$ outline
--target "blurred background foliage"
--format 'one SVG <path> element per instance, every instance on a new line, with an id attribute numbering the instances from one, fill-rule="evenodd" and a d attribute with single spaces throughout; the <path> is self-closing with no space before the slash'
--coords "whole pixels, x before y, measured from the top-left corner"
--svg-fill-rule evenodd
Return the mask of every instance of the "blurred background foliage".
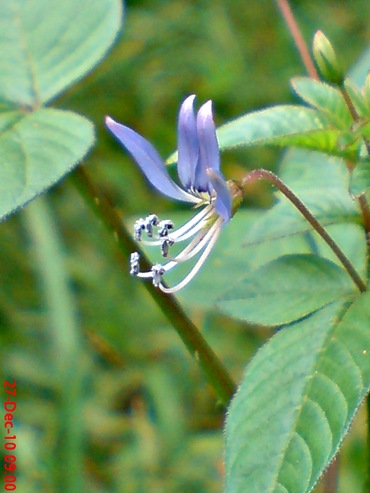
<path id="1" fill-rule="evenodd" d="M 37 201 L 1 224 L 0 239 L 1 256 L 0 319 L 4 379 L 16 380 L 18 388 L 16 417 L 18 490 L 24 492 L 182 492 L 207 493 L 223 491 L 223 439 L 221 431 L 224 415 L 202 374 L 139 281 L 129 278 L 127 265 L 118 257 L 115 242 L 88 209 L 69 178 L 52 189 L 45 201 Z M 240 0 L 128 0 L 124 26 L 117 43 L 98 68 L 64 94 L 55 104 L 86 115 L 97 125 L 97 144 L 83 164 L 89 173 L 126 218 L 154 212 L 167 216 L 178 206 L 157 196 L 148 186 L 139 171 L 102 126 L 106 113 L 134 128 L 153 142 L 164 157 L 175 149 L 177 110 L 182 99 L 195 92 L 199 103 L 211 98 L 214 102 L 216 123 L 220 124 L 252 110 L 274 104 L 295 101 L 288 79 L 305 72 L 274 1 L 244 2 Z M 370 7 L 368 0 L 346 1 L 299 0 L 290 2 L 308 42 L 318 28 L 326 32 L 348 67 L 360 56 L 370 39 L 369 23 Z M 249 359 L 271 332 L 232 321 L 213 311 L 190 306 L 186 308 L 237 381 Z M 364 477 L 365 415 L 361 412 L 345 445 L 341 461 L 340 492 L 358 493 Z M 260 167 L 276 169 L 279 157 L 277 149 L 243 150 L 224 153 L 223 170 L 227 178 L 242 176 L 247 168 Z M 269 188 L 257 184 L 244 206 L 259 208 L 273 203 Z"/>

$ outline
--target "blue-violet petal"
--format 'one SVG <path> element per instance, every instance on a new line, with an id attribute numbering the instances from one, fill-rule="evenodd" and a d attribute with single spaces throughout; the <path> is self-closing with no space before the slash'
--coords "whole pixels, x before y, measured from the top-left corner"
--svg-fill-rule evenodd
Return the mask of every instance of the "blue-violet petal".
<path id="1" fill-rule="evenodd" d="M 167 170 L 163 161 L 154 147 L 144 138 L 130 128 L 116 122 L 108 116 L 106 122 L 107 127 L 117 139 L 129 152 L 149 181 L 160 193 L 174 199 L 189 202 L 196 202 L 195 198 L 180 188 L 171 178 Z"/>
<path id="2" fill-rule="evenodd" d="M 216 193 L 216 197 L 214 205 L 216 211 L 219 216 L 223 218 L 225 223 L 226 223 L 230 220 L 232 211 L 232 201 L 231 194 L 226 181 L 220 172 L 214 170 L 210 168 L 207 170 L 207 174 Z"/>
<path id="3" fill-rule="evenodd" d="M 220 168 L 220 158 L 215 126 L 212 114 L 212 102 L 208 100 L 199 110 L 197 117 L 197 128 L 200 151 L 200 159 L 196 171 L 194 187 L 198 190 L 203 191 L 210 191 L 209 182 L 206 169 L 212 169 L 218 172 Z"/>
<path id="4" fill-rule="evenodd" d="M 199 158 L 199 146 L 196 122 L 193 106 L 195 95 L 190 95 L 182 104 L 179 112 L 178 125 L 178 163 L 177 167 L 180 180 L 185 189 L 190 189 L 193 185 L 196 166 Z"/>

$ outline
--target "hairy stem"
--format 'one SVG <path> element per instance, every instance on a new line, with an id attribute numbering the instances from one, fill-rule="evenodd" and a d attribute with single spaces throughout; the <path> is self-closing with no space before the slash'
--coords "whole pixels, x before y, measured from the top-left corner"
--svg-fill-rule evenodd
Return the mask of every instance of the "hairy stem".
<path id="1" fill-rule="evenodd" d="M 228 404 L 235 390 L 235 385 L 225 368 L 195 325 L 186 315 L 174 296 L 164 293 L 149 283 L 142 283 L 145 287 L 165 316 L 174 327 L 191 355 L 198 361 L 208 380 L 215 390 L 219 400 L 224 406 Z M 85 201 L 102 221 L 105 226 L 114 237 L 122 254 L 122 259 L 124 266 L 128 271 L 128 257 L 134 251 L 139 252 L 144 270 L 151 270 L 150 262 L 124 227 L 122 219 L 108 199 L 92 182 L 83 168 L 79 167 L 72 175 L 74 182 Z"/>
<path id="2" fill-rule="evenodd" d="M 370 231 L 370 214 L 369 205 L 367 201 L 366 196 L 363 194 L 358 197 L 358 201 L 360 206 L 364 222 L 365 229 L 368 234 Z M 361 119 L 352 101 L 344 84 L 341 84 L 340 89 L 341 93 L 345 102 L 354 122 L 357 122 Z M 370 144 L 369 140 L 364 136 L 363 139 L 368 155 L 370 155 Z"/>
<path id="3" fill-rule="evenodd" d="M 338 474 L 339 462 L 338 456 L 337 456 L 330 465 L 327 470 L 324 479 L 324 493 L 337 493 L 338 489 Z"/>
<path id="4" fill-rule="evenodd" d="M 318 80 L 319 78 L 318 74 L 308 49 L 305 41 L 291 9 L 288 0 L 276 0 L 278 7 L 281 12 L 283 16 L 297 48 L 299 52 L 302 61 L 304 65 L 309 76 L 313 78 Z"/>
<path id="5" fill-rule="evenodd" d="M 364 222 L 364 226 L 367 233 L 368 235 L 370 232 L 370 211 L 368 202 L 365 195 L 363 194 L 358 197 L 358 199 L 361 210 Z"/>
<path id="6" fill-rule="evenodd" d="M 287 197 L 327 244 L 339 260 L 359 290 L 362 292 L 366 292 L 366 286 L 352 264 L 335 241 L 317 219 L 311 213 L 300 199 L 295 195 L 293 191 L 282 182 L 276 175 L 269 171 L 262 169 L 257 169 L 250 172 L 244 177 L 241 183 L 241 187 L 244 189 L 250 183 L 256 180 L 263 179 L 267 180 L 282 192 Z"/>
<path id="7" fill-rule="evenodd" d="M 359 120 L 359 116 L 348 93 L 344 85 L 342 83 L 339 88 L 342 94 L 344 100 L 354 122 L 360 121 Z"/>

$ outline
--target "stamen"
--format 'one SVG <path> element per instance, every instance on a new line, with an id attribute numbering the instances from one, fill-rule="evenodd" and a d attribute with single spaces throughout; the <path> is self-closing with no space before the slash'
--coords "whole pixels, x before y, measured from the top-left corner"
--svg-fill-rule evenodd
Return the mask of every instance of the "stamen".
<path id="1" fill-rule="evenodd" d="M 142 239 L 142 233 L 145 229 L 146 225 L 146 220 L 145 220 L 142 218 L 141 218 L 136 221 L 135 220 L 134 229 L 134 237 L 136 241 L 141 241 Z"/>
<path id="2" fill-rule="evenodd" d="M 214 214 L 214 208 L 209 205 L 193 217 L 186 223 L 178 229 L 174 231 L 168 239 L 177 242 L 185 241 L 195 235 L 198 231 L 204 227 L 204 223 Z M 135 239 L 142 242 L 144 245 L 153 246 L 162 246 L 163 240 L 162 238 L 165 238 L 165 231 L 162 232 L 163 236 L 159 239 L 143 240 L 141 233 L 146 227 L 147 219 L 152 216 L 148 216 L 145 220 L 141 219 L 137 220 L 135 224 L 136 225 L 140 226 L 139 235 L 135 234 Z M 169 220 L 163 220 L 154 226 L 163 227 L 162 223 L 166 223 L 163 226 L 167 225 L 167 235 L 169 229 L 172 229 L 170 225 L 173 227 L 173 222 Z M 144 224 L 144 229 L 141 225 Z"/>
<path id="3" fill-rule="evenodd" d="M 140 268 L 139 263 L 140 257 L 138 253 L 139 252 L 133 252 L 130 257 L 130 274 L 134 276 L 137 276 L 139 273 Z"/>
<path id="4" fill-rule="evenodd" d="M 168 232 L 174 228 L 174 223 L 170 220 L 162 220 L 158 225 L 158 233 L 160 238 L 163 238 L 168 236 Z"/>
<path id="5" fill-rule="evenodd" d="M 161 252 L 163 257 L 167 257 L 168 255 L 169 247 L 173 245 L 175 241 L 170 238 L 165 238 L 167 239 L 164 239 L 161 245 Z"/>
<path id="6" fill-rule="evenodd" d="M 155 264 L 154 266 L 153 264 L 151 271 L 152 271 L 153 283 L 153 284 L 155 287 L 159 287 L 161 283 L 162 279 L 162 275 L 166 272 L 165 271 L 164 267 L 160 264 Z"/>
<path id="7" fill-rule="evenodd" d="M 145 220 L 145 229 L 147 233 L 148 237 L 152 238 L 153 236 L 153 226 L 157 226 L 158 224 L 158 217 L 154 214 L 150 214 L 152 215 L 147 216 Z"/>
<path id="8" fill-rule="evenodd" d="M 135 238 L 147 245 L 153 246 L 158 245 L 161 247 L 161 253 L 164 258 L 168 258 L 169 248 L 176 242 L 181 242 L 186 240 L 192 238 L 190 242 L 176 257 L 172 258 L 165 264 L 154 264 L 149 272 L 140 272 L 139 263 L 139 254 L 136 252 L 131 255 L 130 262 L 131 268 L 130 273 L 141 278 L 151 279 L 155 287 L 159 287 L 164 293 L 174 293 L 181 289 L 189 283 L 198 272 L 207 258 L 221 231 L 224 220 L 215 213 L 214 205 L 211 203 L 181 227 L 169 236 L 169 232 L 174 229 L 174 223 L 168 219 L 160 221 L 156 215 L 152 214 L 143 219 L 141 218 L 135 222 Z M 184 262 L 193 258 L 201 252 L 202 252 L 195 264 L 186 277 L 175 286 L 171 288 L 165 287 L 162 282 L 162 276 L 181 262 Z M 158 239 L 153 239 L 149 241 L 142 240 L 142 233 L 145 230 L 149 238 L 153 238 L 153 227 L 157 228 Z"/>
<path id="9" fill-rule="evenodd" d="M 210 241 L 216 230 L 220 228 L 222 224 L 222 220 L 217 219 L 207 231 L 201 231 L 187 246 L 180 254 L 175 257 L 175 258 L 171 260 L 178 263 L 186 261 L 192 258 L 203 249 L 206 244 Z"/>
<path id="10" fill-rule="evenodd" d="M 194 227 L 207 217 L 205 216 L 211 215 L 214 211 L 212 206 L 208 205 L 201 211 L 197 214 L 190 220 L 172 234 L 172 237 L 177 241 L 181 241 L 188 238 L 190 236 L 184 237 L 184 234 L 191 230 L 192 232 Z M 201 228 L 204 225 L 202 224 Z"/>
<path id="11" fill-rule="evenodd" d="M 178 291 L 187 285 L 195 276 L 199 271 L 202 266 L 210 253 L 220 234 L 222 228 L 218 228 L 214 230 L 213 235 L 206 246 L 202 254 L 193 268 L 186 277 L 175 286 L 171 288 L 166 288 L 161 282 L 157 285 L 163 292 L 168 294 L 170 293 L 174 293 Z"/>

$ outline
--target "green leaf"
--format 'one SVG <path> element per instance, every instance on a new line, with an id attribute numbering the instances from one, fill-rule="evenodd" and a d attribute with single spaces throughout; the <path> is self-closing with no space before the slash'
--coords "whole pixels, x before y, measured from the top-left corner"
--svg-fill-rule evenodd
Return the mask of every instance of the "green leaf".
<path id="1" fill-rule="evenodd" d="M 361 118 L 370 119 L 370 110 L 369 103 L 366 99 L 363 92 L 359 89 L 357 85 L 352 82 L 348 77 L 344 82 L 345 89 L 348 93 L 351 100 L 357 112 Z"/>
<path id="2" fill-rule="evenodd" d="M 307 318 L 280 331 L 261 349 L 248 366 L 240 387 L 230 406 L 226 427 L 226 493 L 259 493 L 263 491 L 274 493 L 307 493 L 311 491 L 318 479 L 335 455 L 359 407 L 370 388 L 370 333 L 368 329 L 370 316 L 370 293 L 360 294 L 353 304 L 342 305 L 337 303 L 330 305 Z"/>
<path id="3" fill-rule="evenodd" d="M 351 176 L 350 191 L 353 196 L 357 197 L 361 195 L 367 191 L 370 187 L 370 161 L 363 161 L 358 164 L 354 169 Z"/>
<path id="4" fill-rule="evenodd" d="M 296 149 L 287 151 L 281 163 L 279 176 L 295 193 L 299 197 L 318 220 L 325 226 L 339 223 L 360 222 L 360 213 L 357 205 L 348 192 L 349 186 L 349 173 L 343 160 L 339 158 L 329 157 L 321 153 Z M 278 203 L 270 209 L 250 227 L 245 237 L 245 241 L 250 244 L 263 242 L 271 239 L 284 237 L 312 230 L 310 225 L 294 207 L 281 193 L 277 193 Z M 326 192 L 330 189 L 330 194 Z"/>
<path id="5" fill-rule="evenodd" d="M 265 265 L 248 275 L 223 296 L 218 305 L 227 314 L 235 318 L 245 320 L 252 323 L 268 326 L 276 326 L 289 323 L 305 316 L 337 300 L 345 298 L 357 291 L 349 276 L 340 267 L 329 261 L 314 255 L 290 255 L 281 257 Z"/>
<path id="6" fill-rule="evenodd" d="M 121 0 L 64 0 L 60 2 L 51 2 L 47 0 L 30 1 L 26 0 L 0 0 L 0 46 L 2 54 L 0 58 L 0 99 L 15 102 L 20 105 L 35 107 L 47 102 L 84 75 L 103 57 L 115 38 L 120 25 L 121 15 Z"/>
<path id="7" fill-rule="evenodd" d="M 363 279 L 367 279 L 367 247 L 366 232 L 362 225 L 347 223 L 343 223 L 341 224 L 331 225 L 326 228 L 328 232 L 334 240 L 340 247 L 359 274 Z M 310 234 L 312 252 L 318 255 L 328 259 L 340 266 L 342 269 L 342 264 L 324 240 L 323 241 L 315 231 Z"/>
<path id="8" fill-rule="evenodd" d="M 71 169 L 86 153 L 94 139 L 94 134 L 92 124 L 82 116 L 69 112 L 51 109 L 41 109 L 31 113 L 10 112 L 0 114 L 0 218 L 22 206 L 55 182 Z"/>
<path id="9" fill-rule="evenodd" d="M 122 5 L 120 0 L 90 0 L 54 2 L 47 0 L 16 0 L 12 1 L 0 0 L 0 157 L 0 181 L 1 185 L 0 218 L 20 207 L 52 185 L 75 166 L 84 156 L 93 143 L 94 135 L 92 126 L 85 118 L 73 113 L 40 108 L 84 75 L 103 57 L 114 40 L 120 25 Z"/>
<path id="10" fill-rule="evenodd" d="M 245 115 L 220 127 L 217 134 L 221 150 L 238 146 L 264 145 L 295 146 L 325 152 L 329 154 L 350 158 L 355 158 L 356 146 L 340 149 L 337 144 L 341 132 L 328 123 L 327 116 L 323 116 L 320 112 L 314 109 L 298 106 L 283 105 L 270 108 Z M 175 160 L 173 155 L 169 162 Z"/>
<path id="11" fill-rule="evenodd" d="M 327 117 L 329 122 L 333 124 L 339 129 L 347 130 L 352 122 L 352 118 L 341 93 L 338 89 L 323 82 L 307 77 L 297 77 L 292 80 L 292 86 L 298 95 L 311 106 L 319 110 L 321 115 Z"/>

